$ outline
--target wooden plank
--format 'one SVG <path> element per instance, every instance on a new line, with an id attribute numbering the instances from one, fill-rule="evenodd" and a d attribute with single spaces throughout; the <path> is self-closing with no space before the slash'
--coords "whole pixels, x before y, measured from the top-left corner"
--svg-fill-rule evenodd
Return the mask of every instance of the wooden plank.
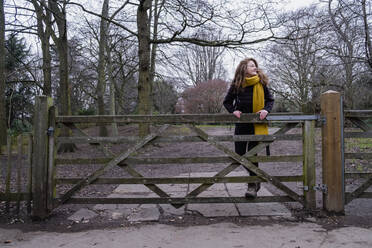
<path id="1" fill-rule="evenodd" d="M 348 118 L 353 124 L 360 128 L 364 131 L 367 132 L 372 130 L 372 129 L 369 125 L 359 118 L 353 117 L 349 117 L 351 118 Z"/>
<path id="2" fill-rule="evenodd" d="M 321 114 L 325 117 L 326 121 L 322 127 L 322 162 L 323 184 L 327 185 L 328 189 L 327 194 L 323 193 L 323 205 L 324 209 L 330 212 L 343 213 L 344 211 L 344 188 L 343 184 L 344 182 L 343 177 L 342 144 L 341 133 L 342 129 L 341 124 L 341 113 L 342 109 L 341 102 L 341 97 L 340 93 L 333 91 L 327 91 L 321 95 Z"/>
<path id="3" fill-rule="evenodd" d="M 359 159 L 368 160 L 372 159 L 372 153 L 345 153 L 345 159 Z"/>
<path id="4" fill-rule="evenodd" d="M 214 178 L 223 177 L 227 175 L 234 170 L 240 166 L 240 164 L 236 163 L 231 163 L 231 164 L 216 174 L 211 178 Z M 195 197 L 201 193 L 206 190 L 214 184 L 212 183 L 204 183 L 186 195 L 186 197 Z"/>
<path id="5" fill-rule="evenodd" d="M 32 165 L 33 163 L 32 175 L 33 179 L 32 190 L 33 201 L 32 208 L 32 214 L 34 218 L 45 219 L 50 213 L 47 206 L 47 196 L 48 170 L 48 165 L 47 161 L 48 151 L 48 140 L 47 136 L 48 122 L 48 110 L 53 104 L 51 97 L 41 96 L 36 97 L 35 110 L 33 129 L 34 134 L 33 145 L 33 150 Z"/>
<path id="6" fill-rule="evenodd" d="M 144 186 L 145 186 L 154 192 L 161 197 L 171 197 L 168 194 L 155 185 L 151 183 L 145 183 Z M 128 172 L 131 176 L 139 178 L 144 178 L 144 176 L 143 175 L 139 173 L 128 165 L 123 165 L 120 167 L 124 167 Z"/>
<path id="7" fill-rule="evenodd" d="M 73 204 L 165 204 L 180 205 L 196 203 L 200 204 L 215 203 L 255 203 L 288 202 L 292 202 L 296 201 L 287 196 L 261 196 L 254 199 L 249 199 L 245 197 L 202 197 L 180 198 L 173 197 L 165 198 L 127 198 L 70 198 L 68 203 Z"/>
<path id="8" fill-rule="evenodd" d="M 226 176 L 226 175 L 240 166 L 240 164 L 235 162 L 234 162 L 224 169 L 216 174 L 213 178 Z M 211 183 L 207 184 L 203 184 L 198 187 L 188 194 L 187 197 L 195 197 L 213 185 L 214 184 Z M 249 157 L 255 154 L 267 145 L 266 143 L 261 143 L 246 153 L 245 156 Z M 283 134 L 289 130 L 297 125 L 297 123 L 289 123 L 291 124 L 287 124 L 276 132 L 275 134 Z M 207 138 L 209 137 L 203 137 L 199 136 L 203 139 Z"/>
<path id="9" fill-rule="evenodd" d="M 10 190 L 11 192 L 10 185 L 11 179 L 12 161 L 12 147 L 11 149 L 12 143 L 11 137 L 9 134 L 7 137 L 7 156 L 8 154 L 7 163 L 7 167 L 5 183 L 5 195 L 10 197 Z M 7 213 L 9 212 L 10 206 L 9 200 L 6 200 L 6 204 L 5 202 L 6 207 L 6 209 L 5 207 Z"/>
<path id="10" fill-rule="evenodd" d="M 79 128 L 73 123 L 62 123 L 66 126 L 71 129 L 74 134 L 77 134 L 87 138 L 92 138 L 85 132 Z M 88 142 L 92 145 L 98 146 L 96 147 L 100 149 L 105 155 L 106 156 L 112 156 L 113 154 L 109 152 L 107 148 L 100 143 L 92 142 Z M 63 143 L 62 142 L 58 142 L 58 138 L 57 141 L 57 145 L 56 149 L 58 150 L 59 145 Z M 141 140 L 137 140 L 138 143 Z"/>
<path id="11" fill-rule="evenodd" d="M 356 179 L 363 178 L 367 179 L 371 177 L 372 177 L 372 173 L 345 173 L 345 178 L 348 179 Z"/>
<path id="12" fill-rule="evenodd" d="M 55 120 L 59 123 L 141 123 L 164 124 L 193 124 L 232 123 L 230 124 L 239 123 L 267 123 L 267 120 L 259 120 L 258 114 L 252 113 L 248 114 L 244 113 L 238 120 L 233 114 L 205 114 L 161 115 L 117 115 L 113 116 L 107 115 L 95 116 L 58 116 Z M 298 123 L 310 119 L 308 118 L 316 119 L 316 116 L 300 115 L 293 117 L 288 113 L 287 117 L 282 114 L 271 113 L 269 117 L 274 119 L 270 122 L 293 122 Z"/>
<path id="13" fill-rule="evenodd" d="M 81 136 L 77 137 L 57 137 L 57 143 L 75 143 L 79 144 L 92 143 L 112 143 L 117 144 L 124 143 L 129 144 L 137 142 L 140 138 L 137 136 L 129 136 L 107 137 L 88 137 Z M 248 135 L 226 135 L 210 136 L 209 139 L 215 141 L 262 141 L 285 140 L 302 140 L 302 134 L 286 134 L 284 135 L 268 135 L 264 136 Z M 154 144 L 167 143 L 192 142 L 201 142 L 203 141 L 200 137 L 196 136 L 158 136 L 153 142 Z"/>
<path id="14" fill-rule="evenodd" d="M 56 151 L 55 142 L 55 131 L 56 127 L 55 122 L 55 113 L 56 111 L 54 106 L 53 106 L 49 109 L 48 116 L 49 114 L 48 123 L 48 173 L 47 171 L 48 177 L 47 199 L 47 207 L 50 212 L 53 208 L 54 199 L 56 196 L 56 185 L 54 179 L 56 173 L 55 166 Z"/>
<path id="15" fill-rule="evenodd" d="M 366 132 L 344 132 L 344 138 L 372 138 L 372 132 L 370 131 Z"/>
<path id="16" fill-rule="evenodd" d="M 303 130 L 303 174 L 304 172 L 303 181 L 303 185 L 307 187 L 307 190 L 304 190 L 305 207 L 308 209 L 316 209 L 316 193 L 314 187 L 316 184 L 315 161 L 315 121 L 307 121 L 304 123 Z"/>
<path id="17" fill-rule="evenodd" d="M 362 118 L 372 118 L 372 110 L 345 110 L 344 113 L 345 117 L 347 118 L 351 117 Z"/>
<path id="18" fill-rule="evenodd" d="M 206 183 L 210 184 L 219 183 L 237 183 L 260 182 L 264 182 L 266 181 L 255 176 L 236 176 L 232 177 L 193 177 L 161 178 L 138 177 L 134 178 L 99 178 L 91 184 L 193 184 Z M 284 182 L 303 182 L 303 178 L 302 174 L 297 176 L 275 176 L 279 181 Z M 57 184 L 75 184 L 83 178 L 55 178 Z"/>
<path id="19" fill-rule="evenodd" d="M 220 163 L 228 163 L 236 161 L 226 156 L 220 156 L 218 157 L 180 157 L 172 158 L 166 157 L 162 158 L 158 157 L 148 157 L 144 158 L 130 157 L 126 159 L 125 163 L 133 165 L 140 164 L 192 164 L 211 163 L 215 164 Z M 288 155 L 286 156 L 243 156 L 252 162 L 303 162 L 303 155 Z M 87 164 L 85 165 L 98 164 L 103 164 L 108 162 L 113 158 L 74 158 L 72 159 L 56 159 L 56 164 L 61 165 L 67 165 L 71 164 L 76 165 Z"/>
<path id="20" fill-rule="evenodd" d="M 261 178 L 272 184 L 278 188 L 279 189 L 288 194 L 288 196 L 297 201 L 303 205 L 304 205 L 304 201 L 303 198 L 276 179 L 257 167 L 248 160 L 243 157 L 232 151 L 226 147 L 216 142 L 210 141 L 208 141 L 209 143 L 218 149 L 222 151 L 240 163 L 245 167 L 251 171 L 255 173 Z M 191 128 L 202 138 L 207 141 L 208 139 L 208 134 L 203 131 L 200 129 L 194 126 L 190 125 L 190 129 Z M 260 144 L 254 148 L 250 151 L 258 152 L 259 151 L 254 151 Z M 263 141 L 261 144 L 264 143 Z M 266 143 L 265 146 L 267 145 Z"/>
<path id="21" fill-rule="evenodd" d="M 347 196 L 349 197 L 347 199 L 346 197 L 345 204 L 351 203 L 350 202 L 353 200 L 357 198 L 372 185 L 372 177 L 371 177 L 368 179 L 360 186 Z"/>
<path id="22" fill-rule="evenodd" d="M 168 197 L 169 196 L 165 192 L 155 185 L 151 184 L 147 184 L 143 186 L 145 186 L 160 196 L 164 197 Z M 129 173 L 133 176 L 142 177 L 142 175 L 124 163 L 120 163 L 117 165 L 126 168 L 128 172 Z M 66 125 L 71 128 L 73 129 L 81 135 L 89 137 L 89 135 L 84 132 L 76 127 L 74 123 L 68 123 L 64 125 Z M 114 155 L 109 149 L 105 147 L 100 143 L 98 143 L 99 147 L 101 147 L 104 153 L 107 157 L 111 156 L 115 156 Z M 163 125 L 164 130 L 156 133 L 156 135 L 160 135 L 162 132 L 166 130 L 169 125 L 165 125 L 164 127 Z M 108 164 L 114 158 L 110 158 L 110 161 L 107 161 Z M 157 136 L 156 136 L 152 139 L 156 139 Z M 136 142 L 141 142 L 141 140 L 140 140 Z M 57 201 L 55 204 L 59 204 Z M 148 141 L 151 142 L 152 140 Z M 94 182 L 93 180 L 91 183 Z"/>
<path id="23" fill-rule="evenodd" d="M 371 199 L 372 197 L 372 192 L 364 192 L 358 196 L 358 198 Z M 345 194 L 345 198 L 347 199 L 349 198 L 351 193 L 347 192 Z"/>
<path id="24" fill-rule="evenodd" d="M 16 174 L 16 181 L 17 193 L 20 194 L 21 192 L 21 170 L 23 157 L 24 153 L 23 146 L 23 140 L 22 135 L 18 135 L 17 140 L 17 159 Z M 16 213 L 19 214 L 20 212 L 20 199 L 17 199 L 16 206 Z"/>
<path id="25" fill-rule="evenodd" d="M 278 130 L 273 134 L 274 136 L 277 135 L 282 135 L 286 133 L 288 131 L 294 128 L 299 124 L 297 123 L 286 123 L 285 125 Z"/>
<path id="26" fill-rule="evenodd" d="M 155 193 L 161 197 L 170 197 L 170 195 L 169 195 L 157 186 L 155 184 L 147 183 L 143 185 L 145 186 Z M 122 165 L 118 165 L 126 169 L 127 171 L 131 176 L 136 177 L 143 178 L 143 175 L 139 173 L 130 166 L 126 164 Z M 181 207 L 180 205 L 172 204 L 175 208 L 177 208 Z"/>
<path id="27" fill-rule="evenodd" d="M 4 193 L 0 193 L 0 201 L 6 201 L 13 202 L 17 202 L 18 200 L 23 201 L 27 201 L 30 197 L 29 193 L 25 193 L 21 192 L 22 193 L 10 193 L 8 194 Z"/>
<path id="28" fill-rule="evenodd" d="M 131 155 L 131 154 L 139 149 L 156 137 L 158 134 L 163 132 L 167 127 L 168 129 L 168 125 L 164 125 L 164 126 L 157 130 L 157 131 L 146 136 L 140 141 L 130 148 L 113 159 L 108 163 L 84 179 L 82 180 L 74 186 L 68 191 L 56 202 L 54 203 L 57 205 L 65 203 L 71 196 L 83 187 L 88 185 L 95 180 L 100 176 L 104 174 L 106 170 L 108 170 L 117 165 Z"/>

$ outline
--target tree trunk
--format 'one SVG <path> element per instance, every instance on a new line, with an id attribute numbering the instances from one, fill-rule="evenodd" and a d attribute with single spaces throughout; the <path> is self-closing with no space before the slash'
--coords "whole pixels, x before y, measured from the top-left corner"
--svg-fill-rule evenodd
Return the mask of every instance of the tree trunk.
<path id="1" fill-rule="evenodd" d="M 107 41 L 106 35 L 107 25 L 107 21 L 103 18 L 101 18 L 100 28 L 99 51 L 98 71 L 97 94 L 98 115 L 105 115 L 105 108 L 104 97 L 106 85 L 105 68 L 105 49 Z M 108 18 L 108 10 L 109 0 L 104 0 L 102 8 L 102 17 Z M 99 127 L 99 135 L 106 137 L 108 133 L 105 123 L 101 123 Z"/>
<path id="2" fill-rule="evenodd" d="M 5 25 L 4 2 L 4 0 L 0 0 L 0 145 L 6 145 L 7 141 L 7 131 L 6 120 L 5 99 L 5 85 L 6 81 L 5 74 Z"/>
<path id="3" fill-rule="evenodd" d="M 71 115 L 71 103 L 70 96 L 71 96 L 69 83 L 68 76 L 68 43 L 67 34 L 66 15 L 65 8 L 66 2 L 63 2 L 63 6 L 59 9 L 60 3 L 54 0 L 49 2 L 54 18 L 58 28 L 58 32 L 59 36 L 57 37 L 55 33 L 52 33 L 52 37 L 57 47 L 58 54 L 59 58 L 59 65 L 60 87 L 60 102 L 61 108 L 60 115 Z M 58 148 L 58 152 L 73 152 L 76 148 L 75 144 L 71 143 L 64 143 Z M 63 125 L 62 127 L 60 136 L 64 136 L 67 137 L 71 136 L 71 130 Z"/>
<path id="4" fill-rule="evenodd" d="M 362 0 L 361 2 L 362 8 L 362 14 L 364 26 L 365 40 L 365 47 L 366 52 L 367 62 L 369 66 L 371 71 L 372 71 L 372 44 L 369 29 L 370 31 L 370 29 L 367 18 L 366 4 L 366 0 Z"/>
<path id="5" fill-rule="evenodd" d="M 106 50 L 107 52 L 107 66 L 108 74 L 110 85 L 110 115 L 116 115 L 116 109 L 115 94 L 115 82 L 113 76 L 112 60 L 111 55 L 111 50 L 107 44 Z M 111 126 L 111 136 L 115 137 L 118 136 L 118 130 L 117 123 L 112 123 Z"/>
<path id="6" fill-rule="evenodd" d="M 61 115 L 71 115 L 71 91 L 68 78 L 68 51 L 67 34 L 62 37 L 59 45 L 57 45 L 60 62 L 59 70 L 60 76 L 60 80 L 61 102 Z M 59 146 L 58 152 L 73 152 L 76 147 L 73 143 L 66 143 Z M 71 130 L 64 126 L 62 126 L 61 135 L 65 137 L 71 136 Z"/>
<path id="7" fill-rule="evenodd" d="M 37 18 L 37 30 L 39 38 L 41 42 L 42 53 L 43 57 L 43 63 L 42 67 L 44 80 L 43 90 L 43 94 L 47 96 L 52 96 L 51 83 L 51 66 L 50 43 L 50 39 L 52 30 L 51 23 L 51 12 L 46 9 L 44 16 L 43 6 L 38 4 L 38 0 L 32 0 L 32 3 L 35 9 L 36 14 Z M 45 8 L 45 1 L 42 2 Z"/>
<path id="8" fill-rule="evenodd" d="M 151 96 L 150 73 L 150 33 L 149 18 L 147 12 L 151 6 L 152 0 L 144 0 L 140 2 L 137 11 L 137 19 L 138 35 L 139 47 L 138 51 L 139 59 L 139 70 L 138 93 L 138 98 L 139 102 L 138 107 L 138 113 L 142 115 L 150 114 L 151 108 Z M 150 128 L 149 124 L 139 124 L 139 135 L 144 136 L 150 133 Z"/>

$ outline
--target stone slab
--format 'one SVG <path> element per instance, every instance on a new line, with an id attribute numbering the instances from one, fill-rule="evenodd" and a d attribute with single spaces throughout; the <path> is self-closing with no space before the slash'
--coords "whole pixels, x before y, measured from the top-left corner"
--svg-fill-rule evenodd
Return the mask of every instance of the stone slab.
<path id="1" fill-rule="evenodd" d="M 163 211 L 163 215 L 182 215 L 187 211 L 193 211 L 201 214 L 206 217 L 229 216 L 291 216 L 290 212 L 282 203 L 247 203 L 241 204 L 225 203 L 219 204 L 188 204 L 178 209 L 168 204 L 163 204 L 159 205 Z M 135 205 L 103 204 L 99 204 L 94 207 L 95 210 L 105 211 L 115 217 L 125 217 L 129 220 L 134 222 L 141 221 L 155 221 L 159 219 L 160 212 L 156 204 Z M 202 197 L 213 197 L 244 196 L 247 186 L 243 183 L 234 183 L 220 184 L 222 183 L 213 185 L 199 195 Z M 127 198 L 140 197 L 157 197 L 157 195 L 145 186 L 137 185 L 119 185 L 109 197 Z M 183 197 L 201 184 L 180 185 L 178 184 L 163 184 L 157 186 L 173 197 Z M 190 173 L 180 174 L 179 177 L 213 177 L 218 172 L 201 172 L 199 173 Z M 257 196 L 270 196 L 272 195 L 265 187 L 263 182 Z M 247 175 L 247 171 L 242 170 L 230 172 L 228 176 L 242 176 Z"/>
<path id="2" fill-rule="evenodd" d="M 158 221 L 160 216 L 160 213 L 157 206 L 154 204 L 150 204 L 148 205 L 142 205 L 135 209 L 131 214 L 127 216 L 127 220 L 131 222 L 153 221 Z"/>
<path id="3" fill-rule="evenodd" d="M 81 208 L 83 209 L 80 209 L 68 218 L 68 220 L 70 220 L 78 222 L 86 220 L 89 220 L 99 215 L 95 212 L 91 210 L 85 208 Z"/>

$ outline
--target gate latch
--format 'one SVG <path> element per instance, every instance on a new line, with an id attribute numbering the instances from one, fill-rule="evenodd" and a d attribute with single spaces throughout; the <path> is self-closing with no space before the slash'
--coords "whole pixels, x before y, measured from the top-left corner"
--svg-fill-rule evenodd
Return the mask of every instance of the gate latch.
<path id="1" fill-rule="evenodd" d="M 53 127 L 49 127 L 47 130 L 47 134 L 48 136 L 52 136 L 54 133 L 54 128 Z"/>
<path id="2" fill-rule="evenodd" d="M 326 184 L 319 184 L 313 187 L 313 189 L 317 191 L 320 191 L 326 194 L 327 194 L 328 190 L 328 188 Z"/>
<path id="3" fill-rule="evenodd" d="M 321 126 L 326 124 L 326 117 L 321 115 L 317 115 L 317 121 L 320 125 Z"/>

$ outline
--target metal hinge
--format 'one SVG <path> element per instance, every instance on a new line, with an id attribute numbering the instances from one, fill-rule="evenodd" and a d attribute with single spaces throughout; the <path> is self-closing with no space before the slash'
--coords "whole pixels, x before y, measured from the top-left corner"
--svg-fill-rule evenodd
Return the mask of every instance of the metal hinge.
<path id="1" fill-rule="evenodd" d="M 53 127 L 49 127 L 47 130 L 47 134 L 48 136 L 52 136 L 54 133 L 54 128 Z"/>
<path id="2" fill-rule="evenodd" d="M 319 184 L 315 186 L 314 185 L 313 190 L 318 191 L 320 191 L 326 194 L 328 192 L 328 188 L 327 185 L 323 184 Z M 303 190 L 305 191 L 309 191 L 309 186 L 302 186 Z"/>
<path id="3" fill-rule="evenodd" d="M 314 185 L 314 190 L 323 192 L 323 193 L 327 194 L 328 192 L 328 188 L 326 184 L 319 184 L 315 186 Z"/>

